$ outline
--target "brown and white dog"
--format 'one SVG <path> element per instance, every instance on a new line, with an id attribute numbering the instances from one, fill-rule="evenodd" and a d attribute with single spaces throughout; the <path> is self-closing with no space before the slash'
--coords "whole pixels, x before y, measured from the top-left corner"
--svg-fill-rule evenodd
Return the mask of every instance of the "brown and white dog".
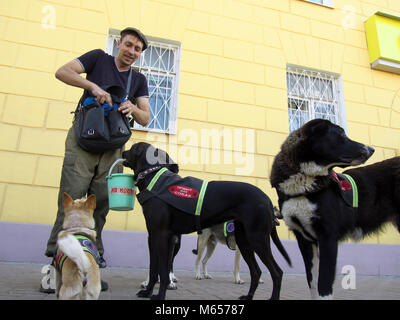
<path id="1" fill-rule="evenodd" d="M 96 199 L 95 195 L 91 195 L 87 198 L 74 200 L 65 192 L 63 196 L 64 215 L 63 230 L 59 233 L 57 243 L 58 247 L 55 259 L 56 268 L 56 295 L 58 299 L 98 299 L 101 289 L 100 271 L 95 257 L 98 257 L 98 252 L 94 244 L 96 240 L 96 233 L 93 229 L 95 224 L 93 217 L 93 212 L 96 206 Z"/>
<path id="2" fill-rule="evenodd" d="M 240 264 L 241 254 L 239 249 L 237 246 L 234 236 L 232 235 L 229 240 L 224 234 L 224 228 L 225 222 L 211 227 L 203 229 L 201 234 L 198 235 L 197 245 L 197 249 L 191 251 L 197 255 L 195 262 L 195 266 L 196 274 L 195 276 L 196 280 L 208 279 L 212 279 L 211 275 L 208 273 L 207 266 L 207 262 L 211 257 L 215 249 L 218 242 L 227 246 L 231 249 L 235 250 L 234 267 L 234 272 L 233 270 L 235 284 L 242 284 L 245 282 L 240 279 Z M 207 247 L 206 253 L 202 261 L 202 266 L 203 274 L 201 274 L 200 269 L 200 261 L 204 251 Z"/>

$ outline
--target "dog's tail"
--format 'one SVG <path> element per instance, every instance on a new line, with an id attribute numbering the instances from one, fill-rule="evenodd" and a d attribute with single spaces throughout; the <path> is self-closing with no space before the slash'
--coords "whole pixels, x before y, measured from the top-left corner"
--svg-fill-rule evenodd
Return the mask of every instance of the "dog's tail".
<path id="1" fill-rule="evenodd" d="M 87 273 L 90 267 L 90 262 L 83 250 L 80 243 L 72 234 L 66 234 L 59 237 L 57 243 L 61 251 L 63 251 L 68 257 L 70 259 L 76 264 L 78 268 L 83 274 Z"/>
<path id="2" fill-rule="evenodd" d="M 278 236 L 276 226 L 273 226 L 271 234 L 271 237 L 275 245 L 287 262 L 290 267 L 292 266 L 290 257 L 289 256 L 281 242 Z"/>
<path id="3" fill-rule="evenodd" d="M 192 253 L 196 255 L 198 254 L 198 243 L 199 241 L 197 236 L 197 245 L 196 249 L 194 249 L 193 248 Z"/>

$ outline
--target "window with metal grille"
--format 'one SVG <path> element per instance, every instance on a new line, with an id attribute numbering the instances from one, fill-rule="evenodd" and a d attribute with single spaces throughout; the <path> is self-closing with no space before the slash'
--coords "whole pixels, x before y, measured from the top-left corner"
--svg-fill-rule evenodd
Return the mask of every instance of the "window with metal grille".
<path id="1" fill-rule="evenodd" d="M 319 4 L 330 7 L 333 7 L 333 0 L 305 0 L 303 1 Z"/>
<path id="2" fill-rule="evenodd" d="M 148 82 L 150 111 L 150 120 L 148 126 L 142 126 L 131 120 L 131 126 L 133 129 L 174 134 L 176 133 L 176 124 L 178 96 L 179 72 L 181 46 L 179 42 L 147 36 L 148 42 L 148 48 L 143 52 L 141 56 L 132 66 L 135 70 L 140 72 L 146 76 Z M 114 56 L 118 54 L 117 43 L 120 37 L 119 34 L 120 30 L 110 30 L 108 39 L 106 52 Z"/>
<path id="3" fill-rule="evenodd" d="M 307 69 L 297 66 L 289 65 L 287 69 L 288 110 L 289 116 L 289 131 L 292 132 L 310 120 L 317 118 L 327 119 L 341 126 L 347 131 L 346 119 L 345 114 L 342 84 L 340 75 L 316 70 Z"/>

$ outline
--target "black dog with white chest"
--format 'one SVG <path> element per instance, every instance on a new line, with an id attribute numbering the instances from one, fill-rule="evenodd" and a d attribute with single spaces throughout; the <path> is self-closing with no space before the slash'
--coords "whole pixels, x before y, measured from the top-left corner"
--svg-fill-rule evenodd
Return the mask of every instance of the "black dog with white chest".
<path id="1" fill-rule="evenodd" d="M 343 168 L 361 164 L 368 160 L 375 149 L 349 139 L 342 128 L 327 120 L 315 119 L 310 121 L 297 130 L 291 133 L 282 145 L 279 154 L 275 157 L 271 173 L 271 184 L 277 191 L 281 213 L 286 224 L 295 234 L 305 265 L 307 280 L 313 298 L 332 298 L 338 247 L 338 242 L 350 238 L 358 240 L 367 235 L 379 231 L 386 222 L 393 222 L 400 232 L 400 156 L 367 166 L 347 170 L 340 175 L 331 170 L 336 166 Z M 351 192 L 350 201 L 344 193 Z"/>
<path id="2" fill-rule="evenodd" d="M 244 259 L 249 267 L 251 278 L 250 288 L 247 295 L 240 297 L 242 299 L 252 299 L 259 282 L 261 272 L 255 257 L 255 252 L 270 271 L 273 283 L 272 299 L 279 299 L 282 277 L 283 273 L 273 258 L 270 245 L 270 237 L 290 265 L 290 260 L 278 237 L 276 228 L 273 224 L 273 206 L 267 195 L 256 187 L 246 183 L 227 181 L 211 181 L 207 183 L 203 182 L 200 187 L 201 180 L 192 177 L 188 178 L 198 184 L 198 188 L 182 186 L 181 177 L 177 174 L 179 169 L 165 151 L 158 149 L 147 143 L 141 142 L 133 145 L 130 150 L 123 153 L 124 165 L 133 169 L 135 179 L 140 192 L 137 197 L 142 206 L 148 232 L 148 237 L 150 257 L 150 278 L 147 288 L 138 292 L 138 296 L 156 299 L 165 299 L 168 282 L 168 262 L 173 246 L 170 242 L 174 235 L 187 234 L 230 220 L 235 220 L 235 238 Z M 195 212 L 191 215 L 166 201 L 176 196 L 182 198 L 185 205 L 191 206 L 191 198 L 195 203 Z M 158 294 L 152 296 L 153 288 L 160 275 L 160 286 Z M 154 190 L 165 188 L 167 194 L 159 194 Z M 170 178 L 173 182 L 171 186 L 167 182 Z"/>

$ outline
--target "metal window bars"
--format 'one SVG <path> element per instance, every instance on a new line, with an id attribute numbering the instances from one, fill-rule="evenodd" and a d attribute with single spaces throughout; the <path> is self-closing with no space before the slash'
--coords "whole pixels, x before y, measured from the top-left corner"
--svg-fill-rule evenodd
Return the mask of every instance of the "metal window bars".
<path id="1" fill-rule="evenodd" d="M 315 118 L 320 118 L 327 119 L 337 124 L 341 125 L 340 108 L 340 92 L 337 84 L 338 76 L 333 74 L 327 73 L 322 71 L 310 70 L 299 67 L 287 66 L 287 73 L 288 106 L 289 116 L 289 133 L 297 129 L 308 121 Z"/>
<path id="2" fill-rule="evenodd" d="M 180 45 L 171 41 L 164 41 L 161 39 L 149 39 L 148 48 L 144 51 L 139 59 L 134 63 L 132 67 L 146 76 L 148 82 L 150 111 L 150 121 L 148 125 L 142 126 L 131 120 L 131 127 L 135 129 L 140 130 L 176 134 L 176 125 L 178 93 L 180 55 Z M 112 53 L 115 57 L 118 51 L 116 46 L 119 36 L 113 35 Z"/>

